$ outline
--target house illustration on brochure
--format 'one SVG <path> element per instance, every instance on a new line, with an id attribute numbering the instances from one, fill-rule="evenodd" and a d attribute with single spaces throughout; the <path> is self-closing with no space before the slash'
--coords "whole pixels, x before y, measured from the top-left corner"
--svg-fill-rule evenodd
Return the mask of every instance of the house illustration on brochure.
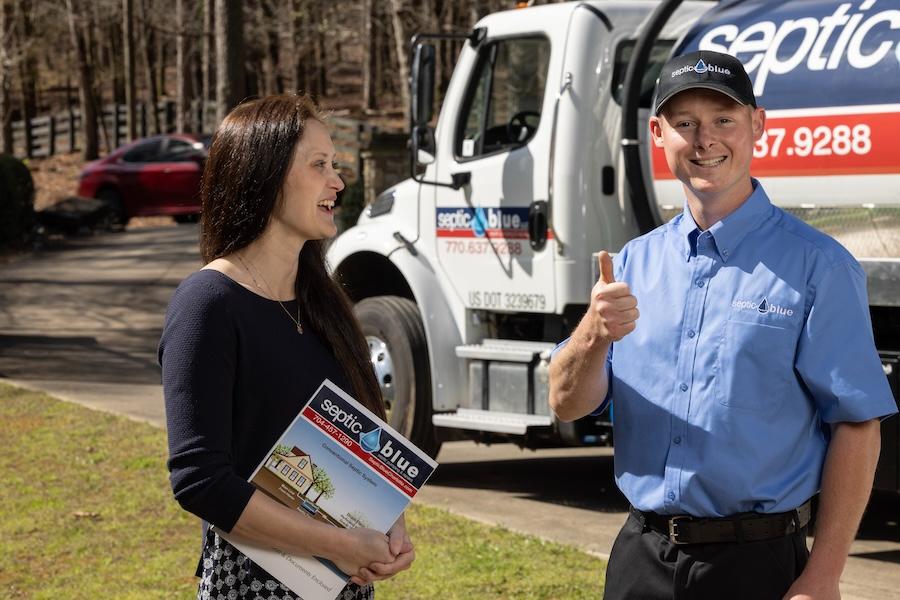
<path id="1" fill-rule="evenodd" d="M 288 450 L 283 446 L 279 446 L 273 451 L 266 464 L 266 468 L 274 474 L 284 483 L 295 490 L 299 497 L 306 497 L 314 481 L 314 475 L 313 464 L 310 457 L 307 453 L 295 446 Z"/>
<path id="2" fill-rule="evenodd" d="M 250 480 L 259 489 L 286 506 L 303 512 L 319 521 L 334 525 L 341 524 L 342 519 L 333 517 L 323 510 L 319 502 L 322 498 L 328 499 L 334 497 L 336 490 L 327 470 L 314 463 L 310 454 L 295 445 L 278 444 Z"/>

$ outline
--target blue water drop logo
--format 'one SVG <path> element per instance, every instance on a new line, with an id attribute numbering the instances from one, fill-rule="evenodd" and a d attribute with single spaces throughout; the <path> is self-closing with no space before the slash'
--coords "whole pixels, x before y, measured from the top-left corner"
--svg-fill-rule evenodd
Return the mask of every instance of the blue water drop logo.
<path id="1" fill-rule="evenodd" d="M 705 73 L 708 69 L 708 68 L 705 62 L 701 59 L 700 59 L 694 68 L 695 72 L 699 74 Z"/>
<path id="2" fill-rule="evenodd" d="M 377 452 L 381 446 L 380 442 L 381 428 L 377 428 L 369 432 L 360 434 L 360 444 L 363 450 L 370 453 Z"/>
<path id="3" fill-rule="evenodd" d="M 487 217 L 483 208 L 479 207 L 475 209 L 472 220 L 472 229 L 476 237 L 484 237 L 486 231 Z"/>
<path id="4" fill-rule="evenodd" d="M 768 305 L 767 298 L 764 298 L 759 304 L 757 309 L 759 313 L 760 313 L 764 314 L 768 312 Z"/>

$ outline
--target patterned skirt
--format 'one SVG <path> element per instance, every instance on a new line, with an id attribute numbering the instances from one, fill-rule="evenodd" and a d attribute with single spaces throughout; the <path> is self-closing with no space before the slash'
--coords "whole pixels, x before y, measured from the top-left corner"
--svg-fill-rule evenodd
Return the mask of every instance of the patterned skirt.
<path id="1" fill-rule="evenodd" d="M 201 574 L 197 596 L 198 600 L 303 600 L 270 575 L 213 530 L 209 528 L 206 535 L 201 561 Z M 374 600 L 374 588 L 370 585 L 362 587 L 349 582 L 339 595 L 337 600 Z"/>

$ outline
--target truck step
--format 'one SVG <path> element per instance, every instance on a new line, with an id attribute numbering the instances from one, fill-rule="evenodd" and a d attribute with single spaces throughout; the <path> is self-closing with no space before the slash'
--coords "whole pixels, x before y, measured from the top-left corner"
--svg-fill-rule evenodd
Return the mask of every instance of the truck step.
<path id="1" fill-rule="evenodd" d="M 432 417 L 433 425 L 440 427 L 447 427 L 519 435 L 525 435 L 529 427 L 549 427 L 553 424 L 550 416 L 490 411 L 462 408 L 453 413 L 447 413 L 437 414 Z"/>
<path id="2" fill-rule="evenodd" d="M 458 358 L 496 361 L 529 363 L 538 358 L 544 353 L 548 354 L 556 346 L 552 343 L 501 339 L 485 339 L 482 343 L 457 346 L 455 350 Z"/>

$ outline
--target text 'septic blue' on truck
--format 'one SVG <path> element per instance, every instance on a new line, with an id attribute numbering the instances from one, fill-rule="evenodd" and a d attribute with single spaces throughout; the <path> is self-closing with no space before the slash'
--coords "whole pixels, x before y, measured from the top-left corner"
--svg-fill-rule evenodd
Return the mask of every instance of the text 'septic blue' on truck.
<path id="1" fill-rule="evenodd" d="M 615 250 L 681 211 L 684 193 L 648 140 L 646 122 L 657 74 L 667 57 L 700 48 L 733 53 L 744 63 L 768 117 L 764 137 L 757 143 L 752 171 L 776 203 L 838 239 L 858 258 L 868 274 L 871 313 L 876 342 L 896 396 L 900 390 L 900 7 L 900 0 L 772 2 L 740 0 L 722 3 L 597 1 L 547 5 L 489 15 L 455 40 L 465 39 L 435 127 L 430 127 L 435 39 L 448 35 L 417 35 L 412 46 L 412 177 L 384 192 L 330 248 L 329 258 L 356 304 L 394 427 L 433 454 L 444 440 L 512 441 L 527 447 L 613 443 L 608 415 L 558 423 L 547 407 L 548 352 L 576 325 L 588 305 L 599 249 Z M 900 491 L 900 418 L 883 422 L 883 448 L 875 487 Z M 647 365 L 649 376 L 665 365 Z"/>

